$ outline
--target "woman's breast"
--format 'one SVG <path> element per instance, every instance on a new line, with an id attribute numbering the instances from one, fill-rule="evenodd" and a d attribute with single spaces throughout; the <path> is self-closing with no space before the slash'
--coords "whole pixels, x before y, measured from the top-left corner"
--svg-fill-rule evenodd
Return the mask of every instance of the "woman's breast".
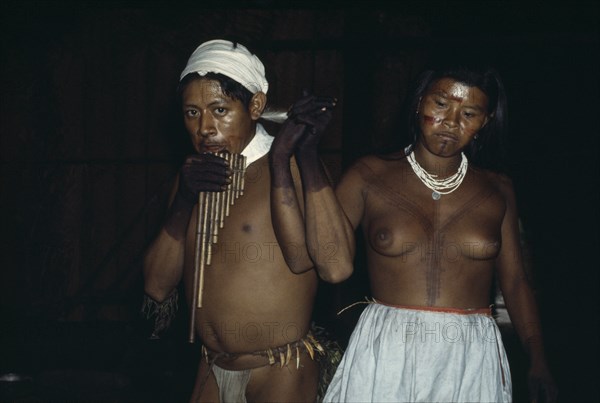
<path id="1" fill-rule="evenodd" d="M 396 211 L 394 214 L 386 214 L 371 220 L 365 228 L 365 235 L 373 252 L 382 256 L 406 260 L 417 258 L 425 261 L 427 257 L 436 256 L 446 261 L 452 261 L 463 258 L 482 260 L 495 258 L 500 250 L 499 226 L 491 224 L 480 217 L 463 216 L 460 220 L 446 224 L 433 221 L 426 222 L 411 215 Z"/>
<path id="2" fill-rule="evenodd" d="M 412 254 L 421 247 L 419 246 L 429 244 L 429 236 L 421 225 L 413 219 L 390 214 L 389 216 L 385 216 L 372 220 L 365 229 L 365 235 L 368 240 L 370 247 L 378 254 L 388 257 L 399 257 Z"/>

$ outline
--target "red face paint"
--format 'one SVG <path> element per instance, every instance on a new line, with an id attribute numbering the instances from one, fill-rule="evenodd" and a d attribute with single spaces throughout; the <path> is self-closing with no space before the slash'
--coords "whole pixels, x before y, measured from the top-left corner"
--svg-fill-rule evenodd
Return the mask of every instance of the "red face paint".
<path id="1" fill-rule="evenodd" d="M 423 115 L 423 123 L 428 124 L 436 124 L 441 122 L 441 118 L 438 117 L 438 118 L 431 116 L 427 115 Z"/>
<path id="2" fill-rule="evenodd" d="M 442 78 L 431 84 L 421 100 L 419 107 L 419 122 L 421 134 L 420 140 L 432 153 L 446 156 L 460 153 L 472 140 L 475 135 L 482 129 L 489 119 L 487 114 L 488 100 L 487 96 L 477 87 L 470 87 L 465 84 L 449 78 Z"/>

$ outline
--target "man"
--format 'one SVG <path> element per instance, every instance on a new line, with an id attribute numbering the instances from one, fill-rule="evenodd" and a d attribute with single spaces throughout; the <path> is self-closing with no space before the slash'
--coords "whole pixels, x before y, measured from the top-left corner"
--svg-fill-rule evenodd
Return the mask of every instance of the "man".
<path id="1" fill-rule="evenodd" d="M 242 45 L 222 40 L 213 40 L 200 45 L 191 56 L 181 75 L 180 85 L 184 122 L 192 143 L 198 154 L 188 157 L 180 170 L 164 225 L 147 252 L 144 263 L 146 311 L 156 318 L 155 336 L 167 326 L 175 307 L 177 285 L 183 277 L 188 304 L 195 313 L 195 331 L 202 343 L 203 357 L 190 401 L 314 401 L 318 382 L 318 366 L 312 357 L 321 348 L 309 331 L 314 299 L 318 280 L 315 265 L 321 274 L 330 271 L 328 265 L 341 263 L 333 259 L 313 259 L 306 245 L 315 241 L 304 239 L 303 228 L 298 228 L 299 236 L 278 232 L 276 215 L 278 206 L 271 212 L 271 176 L 268 154 L 273 140 L 258 121 L 266 106 L 268 86 L 262 62 Z M 218 234 L 218 240 L 211 253 L 211 262 L 204 272 L 204 283 L 201 309 L 191 305 L 196 289 L 193 279 L 199 192 L 220 192 L 230 183 L 232 170 L 224 159 L 214 154 L 223 152 L 244 155 L 247 159 L 243 195 L 237 199 Z M 330 119 L 334 101 L 326 98 L 306 97 L 291 109 L 279 135 L 282 139 L 300 135 L 307 130 L 320 135 Z M 302 197 L 300 173 L 293 167 L 294 191 Z M 290 169 L 289 160 L 285 167 L 270 166 L 275 171 L 281 168 Z M 280 246 L 278 239 L 294 241 Z M 331 242 L 325 237 L 318 242 Z"/>

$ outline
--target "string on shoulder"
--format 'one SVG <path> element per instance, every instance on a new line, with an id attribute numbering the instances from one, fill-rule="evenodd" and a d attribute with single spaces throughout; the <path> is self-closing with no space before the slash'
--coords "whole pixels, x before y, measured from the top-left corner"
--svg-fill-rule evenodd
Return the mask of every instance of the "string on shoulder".
<path id="1" fill-rule="evenodd" d="M 260 118 L 267 121 L 273 122 L 278 124 L 282 124 L 288 117 L 288 110 L 286 109 L 275 107 L 267 107 L 263 112 Z"/>

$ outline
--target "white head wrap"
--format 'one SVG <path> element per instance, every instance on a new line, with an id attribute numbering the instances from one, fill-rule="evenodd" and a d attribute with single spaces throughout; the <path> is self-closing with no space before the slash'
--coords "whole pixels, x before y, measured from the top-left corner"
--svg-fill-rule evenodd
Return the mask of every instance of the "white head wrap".
<path id="1" fill-rule="evenodd" d="M 202 76 L 210 72 L 222 74 L 238 82 L 254 94 L 260 91 L 266 94 L 268 90 L 268 83 L 266 79 L 264 66 L 258 57 L 249 52 L 247 48 L 240 44 L 235 44 L 226 40 L 216 39 L 201 44 L 192 54 L 189 59 L 185 68 L 181 74 L 180 80 L 188 74 L 195 72 Z"/>

